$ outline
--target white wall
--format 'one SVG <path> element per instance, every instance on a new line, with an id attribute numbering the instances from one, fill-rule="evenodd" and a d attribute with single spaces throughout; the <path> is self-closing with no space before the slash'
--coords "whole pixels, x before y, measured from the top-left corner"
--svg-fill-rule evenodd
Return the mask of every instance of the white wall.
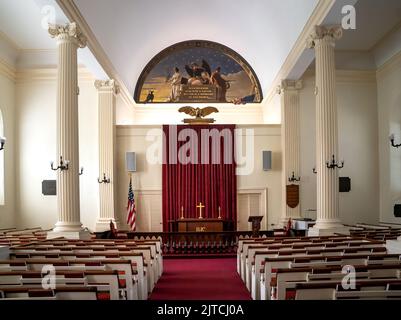
<path id="1" fill-rule="evenodd" d="M 16 213 L 15 208 L 15 185 L 14 166 L 15 138 L 14 134 L 15 130 L 15 84 L 13 80 L 5 76 L 1 69 L 1 61 L 0 63 L 0 108 L 3 116 L 4 132 L 7 139 L 5 150 L 1 151 L 0 152 L 4 153 L 5 177 L 5 200 L 4 205 L 0 205 L 0 228 L 4 228 L 13 227 L 15 223 L 15 217 Z"/>
<path id="2" fill-rule="evenodd" d="M 56 179 L 56 174 L 50 170 L 50 161 L 56 161 L 56 78 L 55 69 L 32 71 L 21 73 L 16 86 L 17 90 L 16 107 L 17 105 L 16 133 L 18 148 L 16 155 L 16 175 L 17 187 L 16 198 L 18 217 L 16 225 L 21 228 L 26 227 L 41 226 L 45 228 L 52 228 L 57 220 L 57 204 L 55 196 L 43 196 L 41 187 L 42 181 Z M 98 185 L 97 181 L 98 173 L 98 133 L 97 110 L 97 92 L 94 86 L 94 80 L 86 76 L 80 78 L 79 84 L 80 88 L 79 103 L 80 155 L 80 165 L 84 167 L 84 175 L 80 176 L 81 206 L 81 223 L 93 230 L 98 212 Z"/>
<path id="3" fill-rule="evenodd" d="M 339 171 L 339 176 L 351 177 L 351 193 L 340 193 L 340 217 L 343 222 L 349 224 L 360 222 L 378 223 L 379 217 L 379 192 L 378 149 L 377 99 L 375 74 L 370 72 L 350 71 L 337 71 L 338 122 L 339 142 L 339 157 L 345 161 L 345 167 Z M 314 76 L 308 72 L 304 78 L 304 89 L 300 91 L 301 124 L 301 211 L 304 215 L 307 209 L 316 209 L 316 175 L 312 173 L 312 169 L 315 165 L 315 109 Z"/>
<path id="4" fill-rule="evenodd" d="M 160 231 L 162 219 L 162 168 L 161 164 L 153 164 L 147 161 L 146 156 L 148 148 L 154 143 L 146 140 L 147 135 L 159 140 L 161 136 L 161 126 L 119 126 L 117 132 L 117 144 L 118 196 L 118 216 L 124 227 L 128 228 L 125 224 L 126 216 L 126 206 L 129 178 L 126 170 L 125 157 L 125 152 L 137 152 L 137 172 L 132 176 L 134 192 L 136 196 L 136 200 L 138 216 L 138 231 Z M 242 197 L 253 193 L 260 196 L 255 198 L 261 203 L 251 205 L 260 207 L 259 214 L 265 215 L 264 224 L 277 224 L 280 216 L 281 190 L 281 163 L 280 126 L 261 125 L 257 126 L 251 125 L 249 126 L 237 126 L 243 129 L 255 129 L 254 152 L 250 157 L 255 159 L 253 171 L 248 175 L 238 177 L 238 189 Z M 262 170 L 262 150 L 273 150 L 273 170 L 266 172 Z M 263 201 L 264 192 L 267 188 L 267 201 Z M 239 219 L 247 218 L 249 212 L 245 212 Z"/>
<path id="5" fill-rule="evenodd" d="M 163 104 L 136 105 L 135 109 L 125 104 L 121 99 L 117 99 L 116 121 L 118 125 L 152 125 L 175 124 L 182 124 L 182 120 L 186 118 L 191 118 L 187 114 L 179 113 L 178 109 L 186 104 L 177 105 Z M 215 124 L 228 124 L 232 123 L 241 124 L 262 124 L 267 123 L 272 124 L 276 124 L 276 113 L 280 113 L 280 110 L 273 110 L 264 120 L 262 104 L 249 104 L 243 105 L 219 104 L 215 105 L 220 112 L 211 114 L 208 118 L 212 118 L 216 120 Z M 196 104 L 195 107 L 204 108 L 211 104 Z"/>
<path id="6" fill-rule="evenodd" d="M 380 68 L 377 73 L 378 102 L 379 112 L 379 145 L 380 167 L 380 218 L 382 222 L 401 224 L 401 218 L 394 217 L 393 212 L 393 208 L 394 204 L 401 204 L 401 149 L 392 148 L 388 138 L 391 133 L 395 134 L 396 138 L 396 143 L 401 143 L 401 51 Z"/>

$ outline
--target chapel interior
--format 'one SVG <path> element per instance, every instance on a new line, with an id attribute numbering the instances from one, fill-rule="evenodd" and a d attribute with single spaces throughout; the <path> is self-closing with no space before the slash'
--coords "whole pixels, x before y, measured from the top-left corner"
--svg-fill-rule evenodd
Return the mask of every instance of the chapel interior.
<path id="1" fill-rule="evenodd" d="M 297 300 L 401 299 L 401 0 L 212 0 L 194 1 L 166 0 L 0 0 L 0 301 L 20 299 L 49 300 Z M 44 285 L 47 267 L 58 276 Z M 343 286 L 344 274 L 354 276 L 351 286 Z"/>

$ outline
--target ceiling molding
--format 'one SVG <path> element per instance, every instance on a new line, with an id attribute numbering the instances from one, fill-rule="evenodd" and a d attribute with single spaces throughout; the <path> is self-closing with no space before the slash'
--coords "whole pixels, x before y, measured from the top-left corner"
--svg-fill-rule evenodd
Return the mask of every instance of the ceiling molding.
<path id="1" fill-rule="evenodd" d="M 16 51 L 20 51 L 21 49 L 21 47 L 10 38 L 3 32 L 0 29 L 0 39 L 2 39 L 4 41 L 12 48 Z"/>
<path id="2" fill-rule="evenodd" d="M 17 70 L 15 78 L 17 83 L 34 82 L 32 81 L 36 82 L 40 81 L 45 82 L 47 81 L 52 82 L 57 81 L 58 71 L 57 67 L 44 67 L 40 68 L 32 68 Z M 87 68 L 83 67 L 78 67 L 78 81 L 88 81 L 93 82 L 96 80 L 93 76 L 88 70 Z"/>
<path id="3" fill-rule="evenodd" d="M 376 72 L 377 78 L 383 77 L 384 76 L 388 73 L 394 71 L 394 69 L 396 69 L 401 68 L 401 51 L 399 51 L 399 52 L 395 54 L 382 65 L 378 68 Z"/>
<path id="4" fill-rule="evenodd" d="M 264 99 L 263 104 L 268 104 L 272 100 L 276 93 L 276 89 L 283 79 L 286 79 L 288 75 L 294 67 L 306 47 L 306 42 L 308 38 L 312 32 L 314 27 L 321 24 L 324 20 L 332 7 L 334 6 L 335 0 L 319 0 L 319 2 L 316 6 L 312 14 L 308 20 L 296 42 L 278 73 L 267 92 Z"/>
<path id="5" fill-rule="evenodd" d="M 0 59 L 0 75 L 2 75 L 8 78 L 14 82 L 16 81 L 16 69 L 2 59 Z"/>
<path id="6" fill-rule="evenodd" d="M 376 83 L 376 71 L 360 70 L 350 70 L 336 69 L 336 79 L 337 83 Z M 303 75 L 302 79 L 307 82 L 315 82 L 315 70 L 309 68 Z"/>
<path id="7" fill-rule="evenodd" d="M 73 0 L 56 0 L 58 4 L 70 21 L 74 21 L 86 37 L 88 41 L 88 46 L 91 51 L 95 57 L 110 79 L 114 79 L 120 87 L 120 93 L 121 97 L 125 103 L 129 106 L 136 107 L 132 96 L 122 80 L 102 47 L 95 36 L 95 35 L 84 18 L 76 5 Z"/>
<path id="8" fill-rule="evenodd" d="M 373 52 L 378 48 L 387 40 L 398 31 L 401 27 L 401 20 L 392 28 L 382 37 L 370 48 L 368 50 L 369 52 Z"/>

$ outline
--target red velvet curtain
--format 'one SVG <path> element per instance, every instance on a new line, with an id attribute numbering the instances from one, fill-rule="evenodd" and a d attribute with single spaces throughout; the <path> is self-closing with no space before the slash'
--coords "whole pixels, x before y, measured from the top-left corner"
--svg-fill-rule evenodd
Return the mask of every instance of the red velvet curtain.
<path id="1" fill-rule="evenodd" d="M 184 207 L 184 218 L 199 218 L 199 210 L 195 207 L 201 202 L 205 207 L 202 212 L 203 218 L 218 218 L 218 208 L 221 207 L 221 215 L 224 220 L 230 221 L 236 231 L 237 211 L 237 193 L 236 168 L 234 156 L 235 134 L 234 136 L 235 125 L 186 125 L 174 126 L 164 125 L 163 130 L 165 139 L 163 149 L 163 189 L 162 193 L 163 203 L 163 231 L 169 231 L 171 222 L 178 220 L 181 216 L 181 207 Z"/>

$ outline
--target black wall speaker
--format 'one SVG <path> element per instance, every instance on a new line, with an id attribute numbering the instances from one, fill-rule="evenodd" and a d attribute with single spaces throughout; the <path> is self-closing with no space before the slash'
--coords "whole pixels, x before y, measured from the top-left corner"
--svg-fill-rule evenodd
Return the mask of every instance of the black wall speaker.
<path id="1" fill-rule="evenodd" d="M 339 192 L 350 192 L 351 190 L 351 179 L 348 177 L 339 177 Z"/>
<path id="2" fill-rule="evenodd" d="M 46 196 L 53 196 L 57 195 L 57 193 L 56 180 L 46 180 L 42 181 L 42 194 Z"/>
<path id="3" fill-rule="evenodd" d="M 263 151 L 263 169 L 264 171 L 268 171 L 272 169 L 272 151 Z"/>
<path id="4" fill-rule="evenodd" d="M 401 216 L 401 204 L 395 204 L 394 207 L 394 216 L 398 218 L 400 218 Z"/>
<path id="5" fill-rule="evenodd" d="M 134 152 L 126 152 L 126 163 L 127 171 L 130 172 L 136 172 L 136 153 Z"/>

